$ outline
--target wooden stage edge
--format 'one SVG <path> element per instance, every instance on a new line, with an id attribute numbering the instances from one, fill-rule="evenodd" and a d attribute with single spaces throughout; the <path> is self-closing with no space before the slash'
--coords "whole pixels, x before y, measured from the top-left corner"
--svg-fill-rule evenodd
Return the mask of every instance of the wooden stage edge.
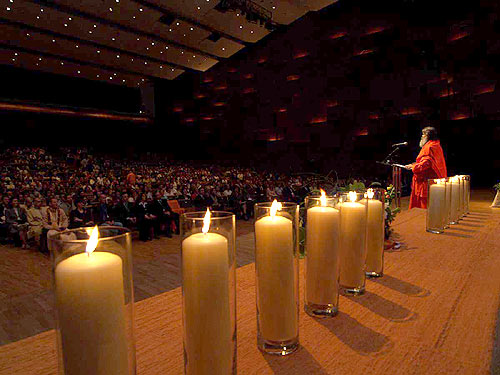
<path id="1" fill-rule="evenodd" d="M 237 269 L 238 374 L 245 374 L 461 374 L 490 374 L 496 371 L 493 358 L 495 329 L 500 297 L 500 212 L 489 208 L 489 202 L 485 199 L 473 201 L 470 215 L 440 236 L 425 232 L 425 211 L 417 209 L 402 213 L 394 225 L 396 235 L 404 244 L 398 251 L 386 251 L 385 274 L 383 278 L 367 282 L 367 293 L 359 297 L 340 297 L 340 313 L 336 318 L 319 320 L 307 316 L 303 311 L 303 261 L 300 265 L 300 337 L 301 347 L 296 353 L 283 358 L 264 355 L 256 347 L 256 325 L 254 263 Z M 137 371 L 138 375 L 183 374 L 181 307 L 181 290 L 177 288 L 136 303 L 136 315 Z M 56 373 L 55 334 L 53 330 L 0 347 L 0 375 L 25 374 L 47 375 Z"/>

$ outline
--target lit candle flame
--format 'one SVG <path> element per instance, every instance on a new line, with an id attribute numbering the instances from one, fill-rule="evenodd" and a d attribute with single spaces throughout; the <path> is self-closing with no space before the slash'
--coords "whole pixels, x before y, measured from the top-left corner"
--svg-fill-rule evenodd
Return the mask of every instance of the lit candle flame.
<path id="1" fill-rule="evenodd" d="M 369 188 L 366 193 L 366 197 L 369 199 L 373 199 L 374 195 L 374 190 L 371 188 Z"/>
<path id="2" fill-rule="evenodd" d="M 325 207 L 327 204 L 326 198 L 326 194 L 324 190 L 322 189 L 320 189 L 321 193 L 320 202 L 321 206 Z"/>
<path id="3" fill-rule="evenodd" d="M 209 209 L 207 206 L 207 210 L 203 220 L 203 224 L 202 231 L 204 234 L 208 233 L 210 226 L 210 222 L 211 214 Z"/>
<path id="4" fill-rule="evenodd" d="M 357 193 L 354 191 L 350 191 L 348 194 L 349 200 L 352 202 L 356 202 L 357 197 Z"/>
<path id="5" fill-rule="evenodd" d="M 88 240 L 86 248 L 86 253 L 90 256 L 91 253 L 96 249 L 98 242 L 99 235 L 98 226 L 96 225 L 91 231 L 89 240 Z M 87 234 L 88 232 L 90 230 L 87 230 Z"/>
<path id="6" fill-rule="evenodd" d="M 282 209 L 282 204 L 275 199 L 272 203 L 270 210 L 270 215 L 271 217 L 275 217 L 277 212 L 278 211 Z"/>

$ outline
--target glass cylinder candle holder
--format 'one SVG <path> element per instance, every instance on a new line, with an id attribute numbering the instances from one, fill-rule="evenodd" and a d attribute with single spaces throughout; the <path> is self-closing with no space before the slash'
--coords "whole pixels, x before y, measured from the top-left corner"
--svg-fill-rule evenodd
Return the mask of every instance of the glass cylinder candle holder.
<path id="1" fill-rule="evenodd" d="M 460 194 L 459 201 L 460 199 L 459 208 L 459 219 L 462 219 L 465 214 L 465 182 L 463 174 L 456 177 L 458 177 L 460 182 Z"/>
<path id="2" fill-rule="evenodd" d="M 340 293 L 347 295 L 360 295 L 364 293 L 365 288 L 366 241 L 367 215 L 368 206 L 363 204 L 364 194 L 351 191 L 341 196 L 340 211 Z"/>
<path id="3" fill-rule="evenodd" d="M 298 205 L 294 203 L 280 203 L 274 202 L 259 203 L 255 205 L 255 258 L 256 280 L 257 326 L 257 344 L 259 349 L 267 354 L 286 355 L 292 353 L 297 349 L 299 344 L 298 333 L 299 305 L 298 270 L 298 228 L 299 214 Z"/>
<path id="4" fill-rule="evenodd" d="M 450 213 L 449 224 L 458 224 L 459 219 L 460 207 L 460 179 L 456 176 L 450 178 L 451 195 L 450 200 Z"/>
<path id="5" fill-rule="evenodd" d="M 450 220 L 451 200 L 451 182 L 450 178 L 444 178 L 440 180 L 443 180 L 445 183 L 445 213 L 443 218 L 444 222 L 444 229 L 449 228 Z"/>
<path id="6" fill-rule="evenodd" d="M 466 175 L 464 176 L 465 180 L 465 212 L 467 215 L 470 211 L 470 182 L 471 178 L 470 175 Z"/>
<path id="7" fill-rule="evenodd" d="M 444 179 L 428 179 L 428 202 L 426 222 L 426 228 L 427 232 L 438 234 L 443 233 L 444 229 L 446 214 L 446 183 Z"/>
<path id="8" fill-rule="evenodd" d="M 55 289 L 56 321 L 59 373 L 75 375 L 104 375 L 115 374 L 132 375 L 136 373 L 134 330 L 134 305 L 132 271 L 132 244 L 130 231 L 122 227 L 107 226 L 98 228 L 81 228 L 63 231 L 49 237 L 48 241 L 53 265 L 53 276 Z"/>
<path id="9" fill-rule="evenodd" d="M 326 196 L 322 190 L 322 195 L 306 197 L 305 203 L 306 211 L 306 239 L 305 243 L 306 255 L 304 308 L 306 313 L 314 317 L 334 317 L 338 312 L 339 274 L 339 258 L 340 212 L 338 208 L 338 197 Z"/>
<path id="10" fill-rule="evenodd" d="M 236 374 L 236 300 L 235 277 L 236 264 L 235 249 L 235 215 L 230 212 L 208 211 L 181 214 L 181 253 L 184 353 L 185 374 L 219 374 L 223 375 Z"/>
<path id="11" fill-rule="evenodd" d="M 362 202 L 367 205 L 368 212 L 367 213 L 366 252 L 366 258 L 365 273 L 367 277 L 374 278 L 383 276 L 384 254 L 385 226 L 385 189 L 377 188 L 375 189 L 369 188 L 366 194 L 366 198 Z"/>

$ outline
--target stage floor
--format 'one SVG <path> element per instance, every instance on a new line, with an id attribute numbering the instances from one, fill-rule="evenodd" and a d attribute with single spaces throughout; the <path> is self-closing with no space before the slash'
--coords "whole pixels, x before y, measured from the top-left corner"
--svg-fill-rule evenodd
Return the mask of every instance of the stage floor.
<path id="1" fill-rule="evenodd" d="M 376 283 L 407 296 L 431 293 L 431 288 L 420 288 L 415 285 L 432 284 L 432 278 L 439 279 L 442 273 L 452 273 L 457 284 L 446 286 L 450 293 L 457 296 L 451 300 L 446 298 L 448 305 L 443 307 L 443 315 L 436 320 L 446 319 L 447 323 L 436 339 L 435 346 L 441 349 L 450 344 L 449 334 L 458 323 L 463 330 L 476 330 L 479 338 L 492 335 L 495 319 L 491 317 L 491 311 L 497 311 L 500 287 L 500 252 L 492 249 L 500 250 L 500 212 L 488 208 L 494 193 L 485 191 L 474 191 L 472 202 L 472 214 L 459 225 L 451 228 L 444 235 L 431 235 L 413 223 L 423 223 L 424 210 L 403 211 L 394 222 L 395 237 L 404 243 L 400 250 L 387 252 L 386 259 L 388 274 Z M 50 286 L 50 261 L 37 252 L 9 247 L 0 247 L 2 256 L 0 260 L 0 346 L 53 328 L 53 316 Z M 135 296 L 137 301 L 166 292 L 180 285 L 178 267 L 178 237 L 145 243 L 134 241 L 134 278 Z M 237 260 L 239 266 L 253 262 L 253 227 L 251 222 L 237 222 Z M 389 306 L 386 300 L 374 300 L 375 294 L 368 293 L 367 298 L 361 305 L 377 314 L 406 321 L 411 318 L 410 311 L 398 305 Z M 461 246 L 460 257 L 443 257 L 416 256 L 423 250 L 427 251 L 434 247 L 441 252 L 446 246 Z M 470 283 L 481 284 L 486 283 L 495 287 L 492 291 L 479 293 L 467 288 Z M 496 374 L 498 370 L 498 345 L 492 346 L 493 354 L 492 373 Z M 486 280 L 477 280 L 478 275 L 470 268 L 478 265 L 489 271 L 482 276 Z M 473 342 L 462 343 L 458 334 L 455 345 L 463 345 L 463 350 L 472 350 Z M 404 274 L 404 268 L 414 269 L 417 263 L 422 274 Z M 473 245 L 491 249 L 485 251 L 467 246 Z M 398 270 L 394 269 L 391 259 L 397 260 Z M 391 306 L 400 308 L 391 311 Z M 432 299 L 439 296 L 430 294 Z M 398 278 L 389 275 L 398 274 Z"/>

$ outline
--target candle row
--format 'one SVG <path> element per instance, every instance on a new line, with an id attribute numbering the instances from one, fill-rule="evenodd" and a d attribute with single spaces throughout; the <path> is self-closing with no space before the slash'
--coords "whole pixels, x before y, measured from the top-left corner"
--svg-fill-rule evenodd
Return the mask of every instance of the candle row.
<path id="1" fill-rule="evenodd" d="M 457 175 L 452 177 L 439 179 L 432 179 L 428 180 L 428 202 L 426 226 L 426 230 L 431 233 L 441 234 L 450 225 L 456 224 L 469 212 L 470 192 L 470 176 L 466 175 Z"/>

